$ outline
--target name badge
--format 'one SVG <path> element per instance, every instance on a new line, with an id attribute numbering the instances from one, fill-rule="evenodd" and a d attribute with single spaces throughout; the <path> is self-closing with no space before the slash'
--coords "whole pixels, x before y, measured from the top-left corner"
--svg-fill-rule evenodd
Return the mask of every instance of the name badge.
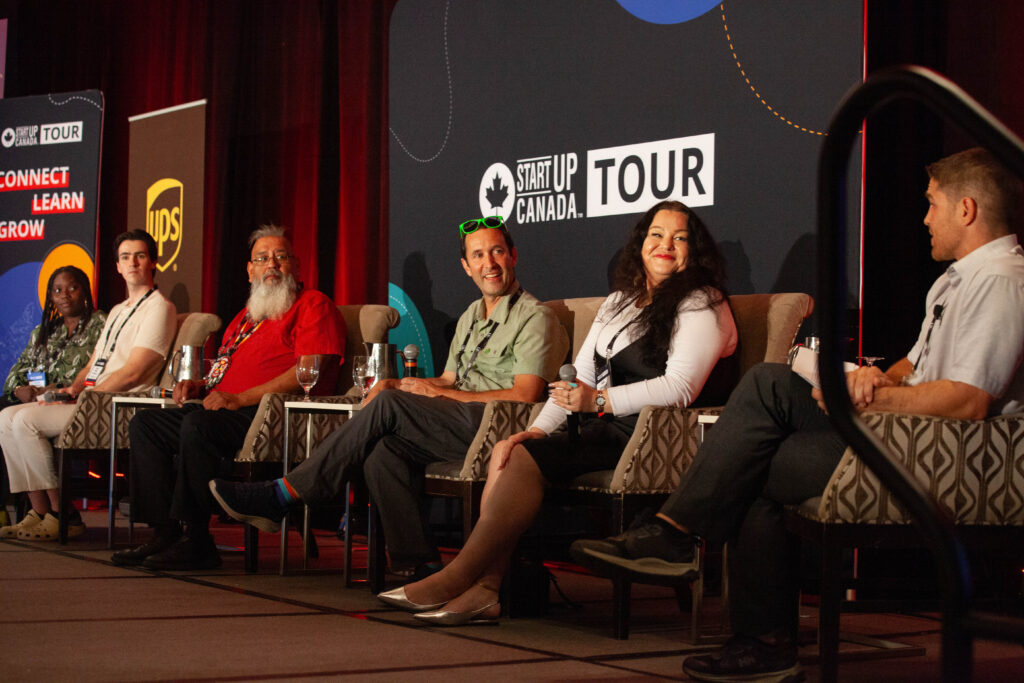
<path id="1" fill-rule="evenodd" d="M 28 385 L 41 388 L 46 386 L 46 373 L 42 371 L 31 371 L 27 373 Z"/>
<path id="2" fill-rule="evenodd" d="M 84 385 L 90 387 L 95 385 L 96 381 L 102 373 L 108 360 L 104 358 L 105 359 L 98 359 L 91 368 L 85 380 Z"/>

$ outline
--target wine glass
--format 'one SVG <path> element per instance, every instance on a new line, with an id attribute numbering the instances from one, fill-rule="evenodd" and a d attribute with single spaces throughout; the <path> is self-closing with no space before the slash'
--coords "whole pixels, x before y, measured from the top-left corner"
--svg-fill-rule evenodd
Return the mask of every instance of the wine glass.
<path id="1" fill-rule="evenodd" d="M 369 356 L 354 356 L 352 364 L 353 379 L 355 384 L 359 389 L 361 393 L 361 400 L 365 400 L 368 388 L 373 379 Z"/>
<path id="2" fill-rule="evenodd" d="M 319 376 L 319 361 L 320 359 L 318 355 L 305 355 L 300 357 L 298 364 L 296 366 L 296 376 L 305 393 L 304 401 L 310 401 L 309 393 L 313 386 L 317 383 Z"/>
<path id="3" fill-rule="evenodd" d="M 884 357 L 874 356 L 870 356 L 862 355 L 857 357 L 860 362 L 864 365 L 869 367 L 874 366 L 876 362 L 884 360 Z"/>

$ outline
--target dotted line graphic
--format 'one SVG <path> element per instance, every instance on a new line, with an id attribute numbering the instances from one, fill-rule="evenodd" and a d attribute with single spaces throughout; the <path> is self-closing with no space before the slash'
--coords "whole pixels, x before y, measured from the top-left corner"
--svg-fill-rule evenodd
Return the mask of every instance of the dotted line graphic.
<path id="1" fill-rule="evenodd" d="M 47 96 L 51 104 L 58 106 L 64 106 L 75 100 L 79 100 L 90 104 L 98 109 L 102 109 L 100 104 L 88 98 L 80 96 L 73 96 L 69 97 L 64 100 L 59 102 L 55 100 L 52 94 Z"/>
<path id="2" fill-rule="evenodd" d="M 433 156 L 422 158 L 416 156 L 408 149 L 394 129 L 389 126 L 389 131 L 406 155 L 416 162 L 423 163 L 429 163 L 436 159 L 445 149 L 451 132 L 453 120 L 453 91 L 448 42 L 448 19 L 450 4 L 450 0 L 445 3 L 443 30 L 443 39 L 445 63 L 449 94 L 449 109 L 447 126 L 444 138 L 440 148 Z"/>
<path id="3" fill-rule="evenodd" d="M 820 136 L 827 136 L 826 132 L 810 129 L 798 124 L 779 113 L 779 111 L 772 107 L 758 91 L 752 83 L 749 77 L 743 68 L 735 49 L 726 21 L 725 8 L 725 2 L 720 5 L 723 28 L 729 47 L 738 69 L 754 95 L 762 104 L 766 108 L 776 117 L 788 125 L 796 129 L 809 134 Z"/>

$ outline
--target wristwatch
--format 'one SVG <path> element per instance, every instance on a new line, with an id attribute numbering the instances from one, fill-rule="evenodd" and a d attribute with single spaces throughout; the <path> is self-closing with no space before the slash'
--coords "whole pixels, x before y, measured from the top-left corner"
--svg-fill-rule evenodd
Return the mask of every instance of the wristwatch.
<path id="1" fill-rule="evenodd" d="M 605 412 L 605 408 L 607 401 L 603 389 L 598 391 L 597 396 L 595 399 L 595 404 L 598 409 L 598 417 L 602 417 Z"/>

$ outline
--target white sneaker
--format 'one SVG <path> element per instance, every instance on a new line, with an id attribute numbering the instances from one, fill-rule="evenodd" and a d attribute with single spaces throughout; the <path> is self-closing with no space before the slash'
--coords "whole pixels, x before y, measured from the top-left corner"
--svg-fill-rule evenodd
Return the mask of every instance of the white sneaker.
<path id="1" fill-rule="evenodd" d="M 42 519 L 34 510 L 30 509 L 23 519 L 18 524 L 0 527 L 0 538 L 16 538 L 21 530 L 30 528 L 40 523 Z"/>

